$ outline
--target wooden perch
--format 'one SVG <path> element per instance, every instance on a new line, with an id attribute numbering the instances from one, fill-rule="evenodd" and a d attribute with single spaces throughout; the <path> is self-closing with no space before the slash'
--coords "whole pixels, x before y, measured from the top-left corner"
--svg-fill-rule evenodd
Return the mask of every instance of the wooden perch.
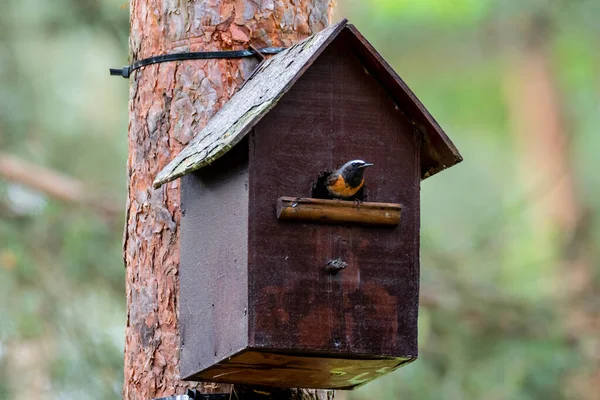
<path id="1" fill-rule="evenodd" d="M 365 202 L 358 203 L 353 201 L 331 200 L 308 198 L 280 197 L 277 202 L 277 218 L 280 220 L 298 220 L 333 223 L 351 223 L 365 225 L 396 226 L 400 223 L 402 204 Z"/>

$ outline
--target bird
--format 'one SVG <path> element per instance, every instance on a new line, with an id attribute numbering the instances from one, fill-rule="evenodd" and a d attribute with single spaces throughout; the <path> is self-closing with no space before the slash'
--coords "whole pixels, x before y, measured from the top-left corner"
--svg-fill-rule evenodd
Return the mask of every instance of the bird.
<path id="1" fill-rule="evenodd" d="M 363 176 L 365 168 L 375 165 L 361 160 L 352 160 L 349 161 L 333 172 L 326 178 L 325 185 L 327 190 L 335 199 L 349 199 L 356 195 L 364 185 L 365 181 Z"/>

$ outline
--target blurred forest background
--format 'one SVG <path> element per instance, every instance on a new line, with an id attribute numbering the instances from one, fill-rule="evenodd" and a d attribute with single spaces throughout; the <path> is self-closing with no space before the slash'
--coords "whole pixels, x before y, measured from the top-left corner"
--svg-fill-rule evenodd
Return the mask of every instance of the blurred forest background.
<path id="1" fill-rule="evenodd" d="M 350 399 L 598 399 L 600 388 L 600 85 L 600 2 L 591 0 L 338 0 L 336 20 L 347 16 L 386 57 L 438 120 L 464 155 L 465 162 L 422 184 L 422 306 L 420 312 L 420 358 L 415 363 L 353 392 L 338 395 Z M 114 399 L 122 396 L 125 311 L 124 271 L 121 248 L 125 204 L 128 110 L 128 81 L 108 75 L 108 68 L 126 64 L 128 49 L 128 6 L 124 0 L 3 0 L 0 15 L 0 399 Z"/>

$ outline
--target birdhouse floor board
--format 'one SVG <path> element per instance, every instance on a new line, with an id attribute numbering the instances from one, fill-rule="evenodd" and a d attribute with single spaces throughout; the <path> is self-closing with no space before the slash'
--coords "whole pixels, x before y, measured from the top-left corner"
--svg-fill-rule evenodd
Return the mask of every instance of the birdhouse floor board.
<path id="1" fill-rule="evenodd" d="M 349 223 L 370 225 L 391 226 L 397 226 L 400 222 L 402 208 L 402 204 L 386 203 L 362 202 L 290 197 L 280 197 L 277 202 L 277 218 L 280 220 L 296 220 L 320 222 L 333 223 Z"/>
<path id="2" fill-rule="evenodd" d="M 219 363 L 186 379 L 235 384 L 280 387 L 297 387 L 319 389 L 353 389 L 411 362 L 416 358 L 402 357 L 371 359 L 361 359 L 335 358 L 335 355 L 317 355 L 311 356 L 266 352 L 254 349 L 249 349 Z"/>

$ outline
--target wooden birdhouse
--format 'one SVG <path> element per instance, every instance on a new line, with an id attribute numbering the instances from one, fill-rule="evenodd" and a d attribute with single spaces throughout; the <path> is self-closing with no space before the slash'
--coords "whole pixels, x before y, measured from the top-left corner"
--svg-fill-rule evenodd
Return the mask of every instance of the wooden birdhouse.
<path id="1" fill-rule="evenodd" d="M 182 176 L 180 290 L 179 304 L 181 347 L 179 371 L 183 379 L 266 386 L 351 389 L 417 359 L 417 327 L 419 287 L 420 181 L 463 160 L 458 151 L 418 99 L 354 26 L 342 21 L 266 60 L 179 155 L 156 178 L 155 187 Z M 364 186 L 352 197 L 337 199 L 325 187 L 332 171 L 354 158 L 375 164 L 364 172 Z"/>

